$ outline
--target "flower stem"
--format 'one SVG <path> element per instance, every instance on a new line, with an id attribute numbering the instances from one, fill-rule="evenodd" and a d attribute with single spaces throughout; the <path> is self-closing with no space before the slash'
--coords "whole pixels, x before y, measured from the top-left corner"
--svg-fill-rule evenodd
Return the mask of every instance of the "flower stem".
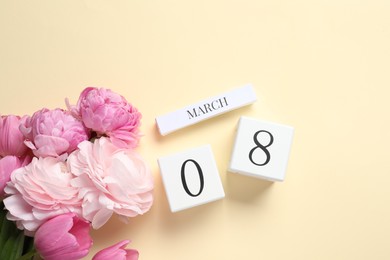
<path id="1" fill-rule="evenodd" d="M 33 258 L 36 254 L 37 253 L 35 249 L 32 250 L 18 258 L 17 260 L 28 260 L 32 259 L 32 256 Z"/>

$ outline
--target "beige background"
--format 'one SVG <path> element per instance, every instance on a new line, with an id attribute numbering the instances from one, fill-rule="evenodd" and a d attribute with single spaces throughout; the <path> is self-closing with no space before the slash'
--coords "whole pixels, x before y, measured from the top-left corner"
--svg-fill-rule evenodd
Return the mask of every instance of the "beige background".
<path id="1" fill-rule="evenodd" d="M 109 88 L 123 95 L 143 112 L 142 131 L 144 135 L 138 150 L 151 165 L 155 179 L 155 202 L 150 212 L 135 218 L 126 226 L 114 217 L 101 229 L 92 233 L 95 242 L 88 259 L 98 250 L 122 239 L 132 239 L 131 246 L 138 249 L 142 260 L 161 259 L 390 259 L 390 173 L 389 158 L 390 136 L 389 100 L 390 92 L 390 1 L 358 1 L 337 0 L 263 1 L 174 1 L 170 0 L 82 1 L 22 1 L 0 0 L 0 114 L 30 114 L 43 107 L 65 107 L 63 98 L 68 97 L 74 103 L 85 86 L 97 86 Z M 249 116 L 294 126 L 295 134 L 285 182 L 273 183 L 228 173 L 227 166 L 231 151 L 236 123 L 241 115 Z M 207 143 L 212 146 L 226 194 L 223 200 L 173 214 L 169 210 L 157 163 L 158 157 Z M 157 116 L 249 82 L 254 84 L 259 100 L 254 104 L 164 137 L 158 134 L 154 121 Z"/>

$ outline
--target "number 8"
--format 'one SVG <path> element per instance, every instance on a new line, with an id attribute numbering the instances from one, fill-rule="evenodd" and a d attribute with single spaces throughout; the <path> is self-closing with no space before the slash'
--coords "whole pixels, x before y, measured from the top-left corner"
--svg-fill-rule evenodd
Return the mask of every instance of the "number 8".
<path id="1" fill-rule="evenodd" d="M 250 150 L 249 154 L 249 158 L 252 163 L 258 166 L 263 166 L 269 163 L 271 157 L 270 152 L 265 148 L 267 148 L 273 144 L 274 139 L 273 135 L 269 132 L 265 130 L 260 130 L 256 132 L 253 137 L 253 140 L 256 145 L 255 147 Z M 255 162 L 253 158 L 253 154 L 256 149 L 260 149 L 265 153 L 266 157 L 265 161 L 263 163 L 259 163 Z M 266 145 L 262 145 L 258 140 L 258 135 L 261 133 L 265 133 L 269 135 L 270 139 L 269 143 Z"/>

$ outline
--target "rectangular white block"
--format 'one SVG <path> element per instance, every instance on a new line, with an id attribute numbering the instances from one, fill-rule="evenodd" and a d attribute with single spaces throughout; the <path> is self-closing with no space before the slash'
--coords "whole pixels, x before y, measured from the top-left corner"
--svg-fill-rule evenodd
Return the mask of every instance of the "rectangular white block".
<path id="1" fill-rule="evenodd" d="M 167 114 L 156 117 L 156 122 L 161 135 L 166 135 L 172 132 L 188 126 L 221 114 L 250 104 L 256 101 L 257 99 L 252 85 L 249 84 L 244 86 L 216 96 L 206 99 L 202 101 Z"/>
<path id="2" fill-rule="evenodd" d="M 273 181 L 282 181 L 284 180 L 293 137 L 294 130 L 292 127 L 245 117 L 241 117 L 238 124 L 236 136 L 229 167 L 229 171 Z"/>
<path id="3" fill-rule="evenodd" d="M 164 186 L 171 211 L 174 212 L 200 205 L 224 198 L 225 195 L 218 171 L 211 149 L 210 145 L 206 145 L 160 158 L 158 160 Z"/>

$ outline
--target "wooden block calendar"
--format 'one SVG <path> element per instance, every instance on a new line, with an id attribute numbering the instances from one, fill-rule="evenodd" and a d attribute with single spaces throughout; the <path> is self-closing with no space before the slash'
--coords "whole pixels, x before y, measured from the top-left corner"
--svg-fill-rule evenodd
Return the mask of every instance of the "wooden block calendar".
<path id="1" fill-rule="evenodd" d="M 271 181 L 284 181 L 294 131 L 292 127 L 262 120 L 241 116 L 238 122 L 234 143 L 228 168 L 230 172 L 246 175 Z M 164 186 L 171 211 L 175 212 L 224 198 L 225 194 L 210 144 L 194 148 L 159 158 L 158 161 Z M 159 131 L 163 135 L 217 115 L 254 102 L 257 98 L 251 85 L 242 87 L 205 100 L 176 111 L 156 118 Z M 205 113 L 197 112 L 197 108 Z"/>
<path id="2" fill-rule="evenodd" d="M 272 181 L 284 181 L 294 131 L 292 127 L 242 116 L 238 123 L 235 141 L 230 160 L 229 171 Z"/>
<path id="3" fill-rule="evenodd" d="M 171 211 L 174 212 L 200 205 L 224 198 L 225 195 L 218 171 L 210 145 L 206 145 L 179 152 L 174 154 L 159 158 L 158 161 L 160 168 L 163 182 Z"/>

